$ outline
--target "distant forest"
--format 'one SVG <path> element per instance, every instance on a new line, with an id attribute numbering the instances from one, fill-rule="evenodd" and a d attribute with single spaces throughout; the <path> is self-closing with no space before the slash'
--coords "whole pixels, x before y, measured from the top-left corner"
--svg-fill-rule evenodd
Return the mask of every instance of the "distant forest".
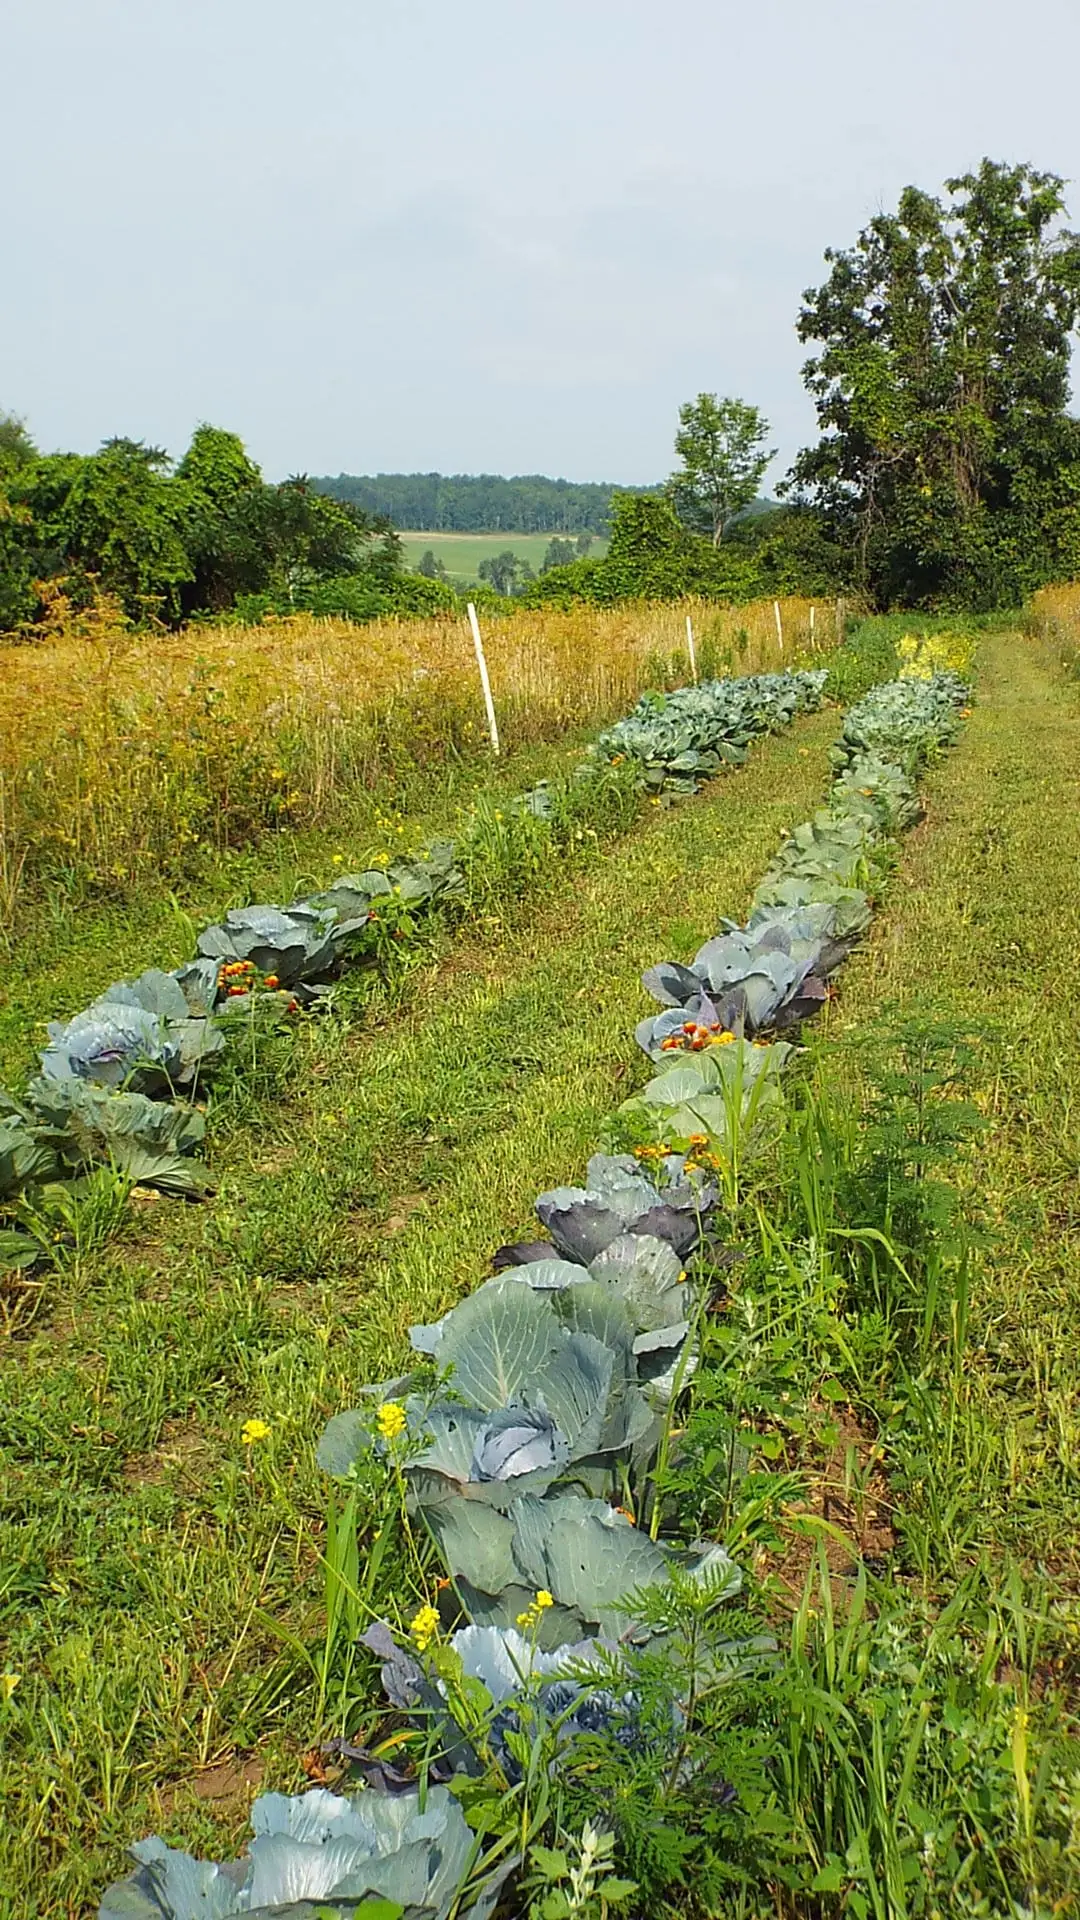
<path id="1" fill-rule="evenodd" d="M 608 535 L 610 502 L 614 492 L 659 493 L 660 487 L 629 488 L 601 482 L 580 483 L 540 476 L 453 475 L 413 473 L 309 478 L 308 485 L 369 515 L 386 516 L 396 529 L 479 533 L 498 532 L 556 534 L 590 532 L 596 535 Z"/>

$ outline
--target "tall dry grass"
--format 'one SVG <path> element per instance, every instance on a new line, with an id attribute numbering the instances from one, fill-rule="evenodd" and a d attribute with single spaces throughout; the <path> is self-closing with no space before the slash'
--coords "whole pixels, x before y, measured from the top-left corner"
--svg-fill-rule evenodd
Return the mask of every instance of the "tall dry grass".
<path id="1" fill-rule="evenodd" d="M 1053 646 L 1070 672 L 1080 672 L 1080 582 L 1050 585 L 1037 591 L 1032 598 L 1026 618 L 1027 630 Z"/>
<path id="2" fill-rule="evenodd" d="M 0 917 L 10 927 L 22 890 L 58 880 L 124 889 L 149 872 L 175 880 L 191 862 L 275 828 L 327 825 L 350 790 L 383 787 L 400 803 L 434 767 L 489 751 L 472 639 L 464 619 L 355 623 L 299 616 L 256 627 L 194 627 L 174 636 L 139 635 L 97 624 L 89 634 L 0 649 Z M 773 602 L 723 610 L 707 603 L 523 612 L 483 622 L 491 680 L 504 747 L 556 739 L 569 729 L 596 728 L 625 711 L 646 684 L 675 684 L 687 678 L 686 617 L 693 617 L 702 673 L 751 672 L 789 664 L 835 644 L 835 609 L 818 606 L 812 636 L 809 601 L 782 602 L 783 646 L 777 633 Z"/>

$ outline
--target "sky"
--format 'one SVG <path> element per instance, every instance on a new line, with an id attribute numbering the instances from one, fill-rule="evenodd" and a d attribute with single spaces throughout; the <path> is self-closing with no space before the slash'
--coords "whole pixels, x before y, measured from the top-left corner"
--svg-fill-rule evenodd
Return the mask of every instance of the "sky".
<path id="1" fill-rule="evenodd" d="M 24 416 L 40 446 L 88 451 L 115 433 L 182 450 L 199 420 L 237 430 L 269 478 L 348 471 L 538 472 L 634 484 L 668 474 L 679 403 L 702 390 L 738 396 L 763 408 L 777 449 L 770 485 L 815 432 L 795 327 L 801 292 L 824 278 L 824 249 L 844 246 L 911 181 L 933 191 L 987 155 L 1064 174 L 1080 226 L 1080 4 L 1067 0 L 871 0 L 543 0 L 9 0 L 0 12 L 6 154 L 0 317 L 0 407 Z"/>

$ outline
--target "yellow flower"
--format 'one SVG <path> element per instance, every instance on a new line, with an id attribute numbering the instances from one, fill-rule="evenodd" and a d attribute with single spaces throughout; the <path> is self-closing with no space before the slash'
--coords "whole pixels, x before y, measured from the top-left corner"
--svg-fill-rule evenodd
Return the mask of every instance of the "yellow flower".
<path id="1" fill-rule="evenodd" d="M 518 1615 L 516 1624 L 523 1630 L 528 1631 L 534 1629 L 538 1624 L 543 1612 L 555 1605 L 554 1596 L 546 1589 L 541 1589 L 536 1592 L 534 1601 L 530 1607 Z"/>
<path id="2" fill-rule="evenodd" d="M 6 1701 L 10 1699 L 19 1685 L 22 1677 L 18 1674 L 11 1672 L 0 1673 L 0 1700 Z"/>
<path id="3" fill-rule="evenodd" d="M 404 1408 L 399 1404 L 392 1401 L 380 1405 L 377 1410 L 376 1419 L 380 1436 L 387 1441 L 394 1439 L 406 1428 L 407 1418 Z"/>
<path id="4" fill-rule="evenodd" d="M 252 1446 L 269 1438 L 271 1433 L 271 1427 L 262 1419 L 255 1417 L 246 1421 L 241 1430 L 241 1440 L 245 1446 Z"/>
<path id="5" fill-rule="evenodd" d="M 335 853 L 332 857 L 334 865 L 342 864 L 344 856 L 340 853 Z"/>
<path id="6" fill-rule="evenodd" d="M 437 1636 L 440 1625 L 440 1617 L 437 1609 L 429 1604 L 425 1604 L 419 1610 L 410 1625 L 410 1633 L 418 1650 L 422 1653 L 426 1651 L 432 1640 Z"/>

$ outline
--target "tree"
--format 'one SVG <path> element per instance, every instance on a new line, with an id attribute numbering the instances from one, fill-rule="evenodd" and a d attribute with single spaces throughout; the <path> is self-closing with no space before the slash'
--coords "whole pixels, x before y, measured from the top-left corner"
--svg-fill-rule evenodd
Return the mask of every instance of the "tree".
<path id="1" fill-rule="evenodd" d="M 553 568 L 572 564 L 579 556 L 580 550 L 573 540 L 556 536 L 551 539 L 546 550 L 540 569 L 541 573 L 550 572 Z"/>
<path id="2" fill-rule="evenodd" d="M 444 561 L 436 556 L 432 548 L 428 548 L 423 554 L 415 569 L 416 573 L 426 578 L 433 579 L 445 579 L 447 571 Z"/>
<path id="3" fill-rule="evenodd" d="M 250 459 L 241 439 L 234 433 L 203 423 L 196 428 L 189 446 L 177 468 L 176 479 L 187 490 L 184 503 L 186 542 L 193 565 L 193 580 L 184 595 L 184 612 L 225 610 L 232 606 L 239 593 L 256 591 L 265 581 L 266 569 L 257 536 L 259 522 L 258 503 L 267 491 L 258 466 Z"/>
<path id="4" fill-rule="evenodd" d="M 0 473 L 6 472 L 11 473 L 28 466 L 38 457 L 38 451 L 23 420 L 14 414 L 0 412 Z"/>
<path id="5" fill-rule="evenodd" d="M 495 591 L 506 596 L 513 595 L 522 577 L 533 578 L 532 569 L 511 550 L 505 550 L 482 561 L 477 570 L 480 579 L 490 584 Z"/>
<path id="6" fill-rule="evenodd" d="M 848 251 L 827 253 L 829 279 L 806 293 L 798 327 L 800 338 L 820 347 L 803 369 L 824 437 L 797 458 L 791 483 L 799 496 L 820 508 L 830 538 L 853 552 L 857 580 L 879 601 L 987 606 L 1015 600 L 1052 571 L 1076 540 L 1080 493 L 1080 426 L 1066 413 L 1071 339 L 1080 311 L 1080 238 L 1062 227 L 1063 183 L 1057 176 L 984 160 L 978 171 L 946 182 L 947 202 L 908 186 L 895 213 L 877 215 Z"/>
<path id="7" fill-rule="evenodd" d="M 675 450 L 683 464 L 669 482 L 669 491 L 682 521 L 694 531 L 708 534 L 718 547 L 731 520 L 753 502 L 766 468 L 775 450 L 762 451 L 770 427 L 758 408 L 735 398 L 718 399 L 714 394 L 703 393 L 680 407 Z"/>
<path id="8" fill-rule="evenodd" d="M 15 495 L 33 516 L 35 550 L 40 573 L 93 575 L 107 591 L 117 594 L 132 619 L 179 617 L 181 590 L 194 576 L 184 536 L 186 489 L 170 476 L 170 461 L 164 450 L 122 437 L 107 441 L 93 456 L 55 455 L 38 459 L 18 475 Z"/>

